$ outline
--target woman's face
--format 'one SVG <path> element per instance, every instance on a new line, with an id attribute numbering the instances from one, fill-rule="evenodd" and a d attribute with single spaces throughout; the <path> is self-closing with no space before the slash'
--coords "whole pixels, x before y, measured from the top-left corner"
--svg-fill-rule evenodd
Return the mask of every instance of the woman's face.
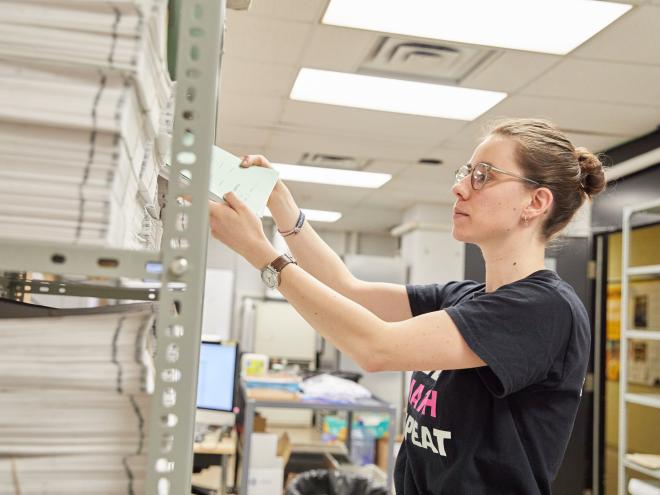
<path id="1" fill-rule="evenodd" d="M 505 239 L 522 226 L 523 208 L 530 203 L 530 188 L 520 179 L 491 170 L 488 179 L 480 190 L 472 189 L 470 174 L 453 186 L 452 191 L 456 198 L 453 215 L 453 237 L 459 241 L 480 244 Z M 486 163 L 508 172 L 523 176 L 523 172 L 516 162 L 516 143 L 513 139 L 503 136 L 491 135 L 478 145 L 469 160 L 469 164 Z"/>

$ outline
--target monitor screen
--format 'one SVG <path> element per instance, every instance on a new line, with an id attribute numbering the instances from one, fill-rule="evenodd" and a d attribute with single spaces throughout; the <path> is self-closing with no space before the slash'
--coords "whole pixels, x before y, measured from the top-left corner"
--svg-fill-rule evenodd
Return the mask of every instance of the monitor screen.
<path id="1" fill-rule="evenodd" d="M 197 408 L 232 412 L 234 403 L 235 379 L 236 376 L 238 348 L 235 343 L 227 344 L 212 342 L 202 342 L 200 352 L 197 394 Z"/>

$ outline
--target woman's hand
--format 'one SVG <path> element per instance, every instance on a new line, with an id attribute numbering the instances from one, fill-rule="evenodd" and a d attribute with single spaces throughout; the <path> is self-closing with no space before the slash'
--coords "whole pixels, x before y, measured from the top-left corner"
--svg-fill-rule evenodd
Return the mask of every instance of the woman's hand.
<path id="1" fill-rule="evenodd" d="M 232 191 L 223 196 L 226 203 L 209 201 L 210 225 L 212 235 L 243 257 L 257 269 L 261 269 L 275 259 L 279 255 L 268 240 L 265 234 L 260 220 Z"/>
<path id="2" fill-rule="evenodd" d="M 278 179 L 276 184 L 267 201 L 267 205 L 279 230 L 284 231 L 291 230 L 295 225 L 298 218 L 299 210 L 290 192 L 282 180 Z M 242 158 L 241 167 L 259 166 L 267 168 L 273 168 L 268 159 L 261 155 L 247 155 Z"/>
<path id="3" fill-rule="evenodd" d="M 272 165 L 267 158 L 262 155 L 245 155 L 242 159 L 240 166 L 246 168 L 253 166 L 258 166 L 273 169 Z M 278 195 L 283 195 L 289 191 L 279 177 L 278 180 L 268 200 L 268 204 L 269 208 Z"/>

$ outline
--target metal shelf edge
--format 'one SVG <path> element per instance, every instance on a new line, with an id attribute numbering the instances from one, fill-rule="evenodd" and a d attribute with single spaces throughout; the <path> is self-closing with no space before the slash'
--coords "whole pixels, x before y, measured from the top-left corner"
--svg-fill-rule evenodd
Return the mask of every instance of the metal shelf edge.
<path id="1" fill-rule="evenodd" d="M 626 393 L 625 396 L 626 402 L 633 403 L 640 405 L 656 408 L 660 408 L 660 394 L 646 394 Z"/>
<path id="2" fill-rule="evenodd" d="M 633 470 L 647 475 L 655 478 L 660 480 L 660 470 L 656 470 L 645 467 L 633 462 L 629 460 L 625 460 L 623 464 L 626 467 Z"/>
<path id="3" fill-rule="evenodd" d="M 643 330 L 633 329 L 631 330 L 626 330 L 624 333 L 627 339 L 647 340 L 660 340 L 660 330 Z"/>
<path id="4" fill-rule="evenodd" d="M 28 243 L 4 239 L 0 239 L 0 270 L 7 271 L 19 271 L 42 272 L 57 275 L 76 275 L 99 276 L 114 278 L 122 277 L 158 280 L 162 271 L 161 256 L 160 251 L 142 251 L 70 244 L 35 242 Z"/>

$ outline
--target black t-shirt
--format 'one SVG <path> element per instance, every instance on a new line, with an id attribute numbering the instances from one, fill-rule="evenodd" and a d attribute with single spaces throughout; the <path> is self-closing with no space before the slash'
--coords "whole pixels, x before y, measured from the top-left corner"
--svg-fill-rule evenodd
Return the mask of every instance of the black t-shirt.
<path id="1" fill-rule="evenodd" d="M 562 461 L 578 408 L 588 362 L 590 343 L 590 328 L 586 310 L 572 288 L 553 271 L 541 270 L 489 293 L 484 292 L 484 284 L 469 281 L 406 287 L 413 316 L 445 309 L 469 346 L 488 366 L 478 368 L 437 372 L 414 372 L 409 392 L 405 434 L 395 467 L 396 495 L 495 495 L 499 494 L 518 495 L 550 494 L 552 482 Z"/>

